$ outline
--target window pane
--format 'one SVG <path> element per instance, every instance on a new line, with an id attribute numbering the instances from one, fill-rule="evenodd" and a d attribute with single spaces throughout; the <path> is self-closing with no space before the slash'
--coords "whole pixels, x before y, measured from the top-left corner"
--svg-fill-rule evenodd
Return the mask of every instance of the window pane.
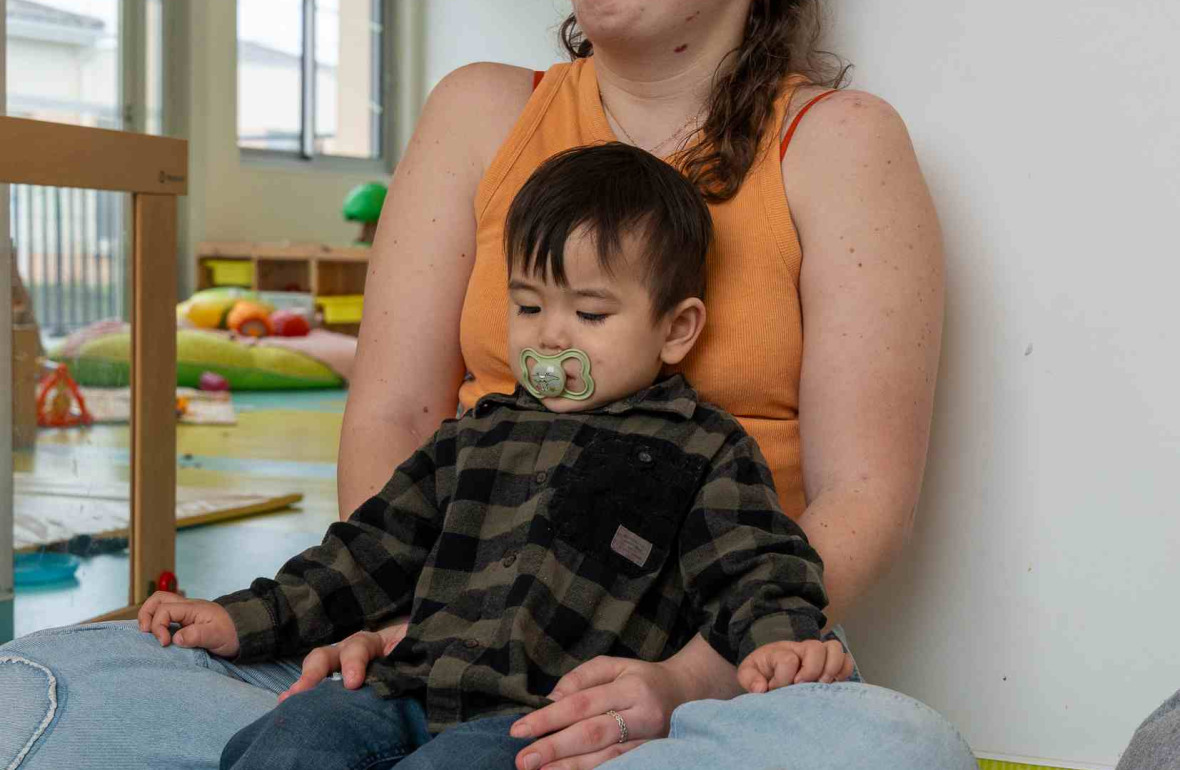
<path id="1" fill-rule="evenodd" d="M 239 146 L 244 147 L 292 152 L 299 152 L 301 132 L 303 25 L 301 0 L 238 0 L 238 126 Z"/>
<path id="2" fill-rule="evenodd" d="M 146 133 L 160 136 L 163 132 L 162 120 L 163 116 L 163 15 L 162 0 L 148 0 L 145 7 L 146 21 L 146 57 L 145 66 L 146 88 L 146 122 L 145 127 Z"/>
<path id="3" fill-rule="evenodd" d="M 7 33 L 7 115 L 50 121 L 117 129 L 121 127 L 121 113 L 118 104 L 119 62 L 119 0 L 40 0 L 36 2 L 8 2 L 6 11 Z"/>
<path id="4" fill-rule="evenodd" d="M 381 3 L 370 0 L 316 0 L 316 40 L 315 63 L 316 79 L 315 150 L 317 154 L 369 158 L 379 157 L 381 153 L 381 88 L 382 34 Z"/>

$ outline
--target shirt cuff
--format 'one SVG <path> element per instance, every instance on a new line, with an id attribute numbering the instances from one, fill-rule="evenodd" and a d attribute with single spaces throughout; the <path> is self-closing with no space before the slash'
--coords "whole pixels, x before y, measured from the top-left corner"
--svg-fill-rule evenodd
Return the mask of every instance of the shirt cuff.
<path id="1" fill-rule="evenodd" d="M 751 624 L 740 644 L 739 651 L 739 662 L 756 649 L 766 644 L 783 641 L 796 642 L 820 639 L 820 625 L 823 621 L 822 613 L 816 613 L 817 617 L 811 613 L 795 612 L 783 612 L 761 617 Z"/>
<path id="2" fill-rule="evenodd" d="M 249 588 L 217 598 L 213 601 L 226 609 L 234 623 L 239 643 L 239 652 L 232 660 L 236 663 L 243 663 L 273 657 L 277 642 L 275 633 L 276 623 L 270 605 L 256 595 Z"/>

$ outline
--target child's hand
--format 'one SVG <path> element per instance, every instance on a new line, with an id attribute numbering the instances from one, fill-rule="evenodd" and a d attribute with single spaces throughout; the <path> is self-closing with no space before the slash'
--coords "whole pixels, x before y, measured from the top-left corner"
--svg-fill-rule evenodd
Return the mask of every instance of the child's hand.
<path id="1" fill-rule="evenodd" d="M 164 647 L 171 642 L 181 647 L 206 649 L 215 654 L 224 657 L 231 657 L 237 654 L 239 646 L 236 628 L 231 617 L 223 607 L 213 602 L 186 598 L 170 592 L 156 591 L 144 604 L 138 614 L 139 630 L 152 633 Z M 183 627 L 174 633 L 169 632 L 169 623 L 178 623 Z"/>
<path id="2" fill-rule="evenodd" d="M 844 652 L 840 642 L 836 640 L 825 642 L 812 640 L 803 642 L 775 642 L 761 646 L 748 655 L 739 666 L 737 673 L 739 684 L 749 692 L 762 693 L 792 684 L 818 681 L 829 683 L 846 679 L 853 673 L 853 659 Z"/>

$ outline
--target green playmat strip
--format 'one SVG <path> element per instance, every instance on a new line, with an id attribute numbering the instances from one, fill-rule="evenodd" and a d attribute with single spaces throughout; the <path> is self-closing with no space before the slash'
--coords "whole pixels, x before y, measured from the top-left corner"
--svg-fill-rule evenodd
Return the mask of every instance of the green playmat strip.
<path id="1" fill-rule="evenodd" d="M 1009 762 L 994 760 L 979 759 L 978 762 L 980 770 L 1067 770 L 1063 768 Z"/>

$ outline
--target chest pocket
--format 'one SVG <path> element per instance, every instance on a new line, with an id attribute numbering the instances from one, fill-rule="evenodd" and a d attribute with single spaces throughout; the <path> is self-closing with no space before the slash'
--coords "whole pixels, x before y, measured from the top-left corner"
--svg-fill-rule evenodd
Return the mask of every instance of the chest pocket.
<path id="1" fill-rule="evenodd" d="M 590 557 L 627 575 L 636 576 L 658 571 L 667 559 L 706 468 L 705 459 L 687 453 L 672 445 L 646 437 L 621 437 L 601 440 L 584 449 L 576 462 L 564 476 L 551 505 L 552 516 L 557 535 Z"/>

